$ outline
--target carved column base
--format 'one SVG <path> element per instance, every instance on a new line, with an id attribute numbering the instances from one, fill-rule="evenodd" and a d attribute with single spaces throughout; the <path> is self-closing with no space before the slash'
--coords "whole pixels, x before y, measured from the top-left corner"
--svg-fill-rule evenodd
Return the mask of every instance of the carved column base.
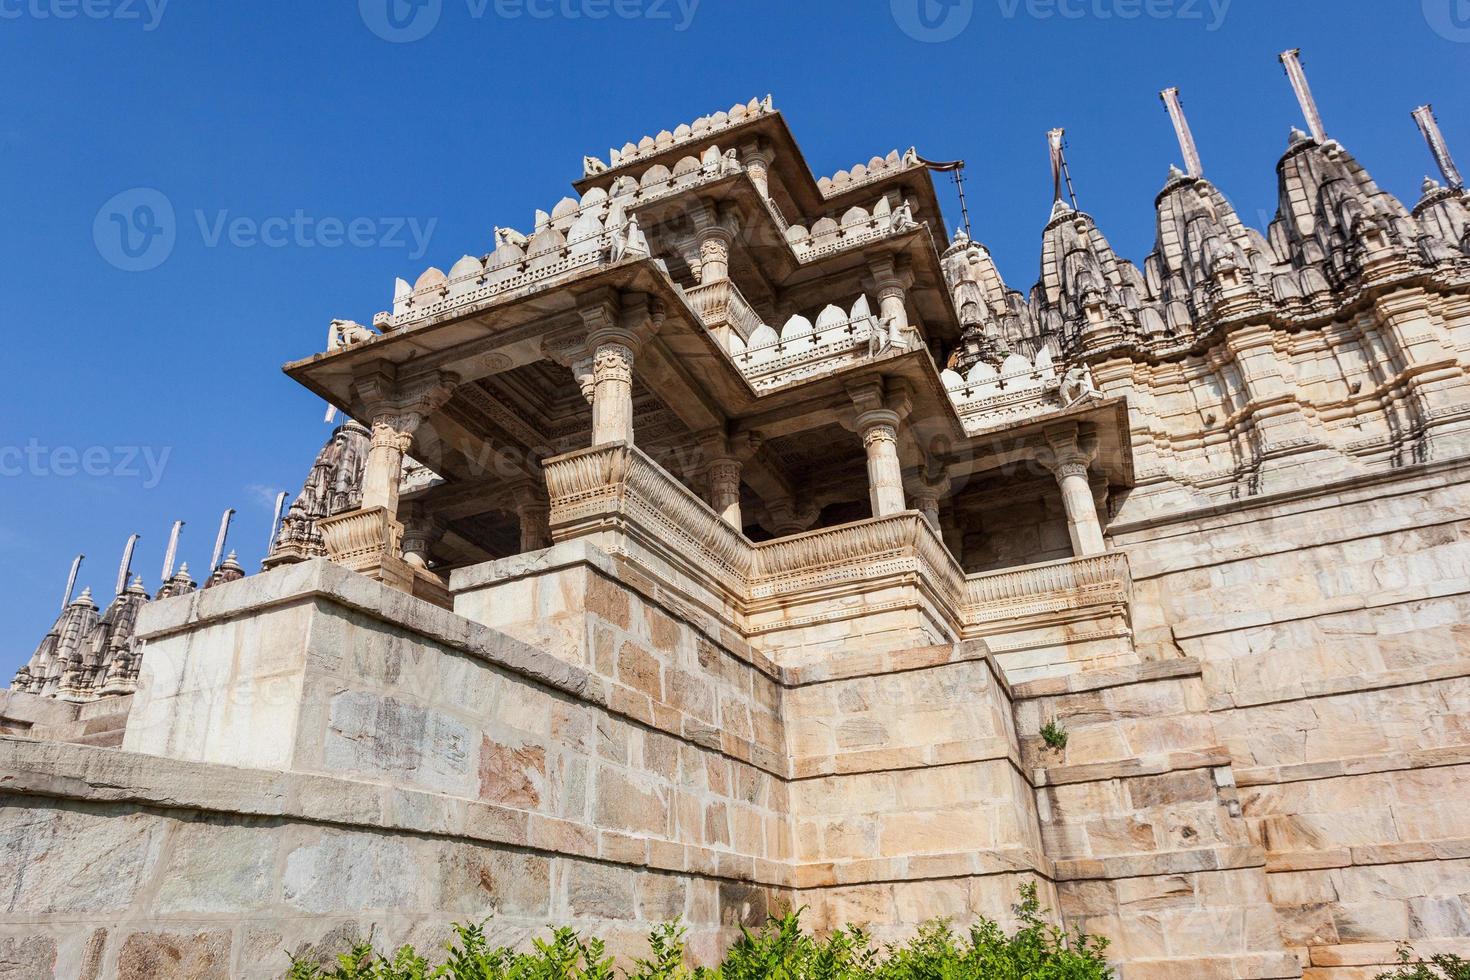
<path id="1" fill-rule="evenodd" d="M 317 523 L 329 559 L 351 570 L 405 591 L 411 591 L 412 569 L 401 557 L 403 526 L 395 520 L 386 508 L 376 507 L 352 511 L 320 519 Z"/>

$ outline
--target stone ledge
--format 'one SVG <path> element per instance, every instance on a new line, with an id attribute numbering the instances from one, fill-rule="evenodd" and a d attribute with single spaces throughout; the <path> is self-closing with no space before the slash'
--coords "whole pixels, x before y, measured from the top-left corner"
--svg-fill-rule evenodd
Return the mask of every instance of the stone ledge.
<path id="1" fill-rule="evenodd" d="M 1266 868 L 1268 873 L 1283 873 L 1338 868 L 1470 860 L 1470 838 L 1452 838 L 1436 841 L 1354 846 L 1334 849 L 1292 852 L 1268 852 Z"/>
<path id="2" fill-rule="evenodd" d="M 1428 489 L 1470 481 L 1470 459 L 1462 458 L 1419 464 L 1390 471 L 1362 474 L 1318 486 L 1298 488 L 1238 500 L 1182 509 L 1130 522 L 1113 522 L 1108 529 L 1115 540 L 1137 534 L 1138 539 L 1123 542 L 1124 551 L 1136 544 L 1150 543 L 1243 525 L 1406 495 Z M 1221 561 L 1217 560 L 1184 565 L 1172 562 L 1141 562 L 1134 567 L 1134 580 L 1156 577 Z M 1397 483 L 1392 494 L 1377 493 L 1380 487 Z M 1300 542 L 1274 551 L 1300 550 Z M 1263 515 L 1251 512 L 1262 510 L 1277 511 Z M 1275 553 L 1266 549 L 1259 554 Z"/>
<path id="3" fill-rule="evenodd" d="M 1126 961 L 1125 969 L 1128 980 L 1239 980 L 1300 980 L 1303 971 L 1296 957 L 1289 953 L 1263 953 L 1259 954 L 1207 954 L 1196 957 L 1163 959 L 1133 959 Z"/>
<path id="4" fill-rule="evenodd" d="M 1052 878 L 1045 856 L 1016 849 L 799 864 L 772 860 L 660 838 L 641 837 L 497 804 L 321 775 L 269 772 L 182 761 L 115 750 L 0 736 L 0 793 L 93 803 L 119 803 L 165 810 L 184 810 L 276 819 L 427 836 L 441 836 L 582 859 L 785 888 L 830 887 L 1024 872 Z"/>
<path id="5" fill-rule="evenodd" d="M 1392 772 L 1470 765 L 1470 743 L 1426 749 L 1280 766 L 1236 769 L 1236 782 L 1239 787 L 1263 786 Z"/>
<path id="6" fill-rule="evenodd" d="M 791 780 L 799 780 L 993 762 L 1007 762 L 1024 777 L 1025 773 L 1018 754 L 1006 736 L 899 748 L 834 753 L 800 758 L 793 761 Z"/>
<path id="7" fill-rule="evenodd" d="M 793 887 L 804 889 L 957 878 L 984 877 L 1002 874 L 1030 873 L 1049 880 L 1053 877 L 1047 858 L 1024 848 L 1006 848 L 994 850 L 910 855 L 902 857 L 807 863 L 794 866 Z"/>
<path id="8" fill-rule="evenodd" d="M 1239 845 L 1164 852 L 1148 852 L 1090 858 L 1061 859 L 1053 862 L 1056 881 L 1079 881 L 1150 877 L 1198 872 L 1225 871 L 1266 867 L 1266 854 L 1262 848 L 1252 845 Z"/>
<path id="9" fill-rule="evenodd" d="M 1470 593 L 1470 577 L 1440 580 L 1420 588 L 1388 590 L 1368 596 L 1348 596 L 1311 603 L 1292 604 L 1290 613 L 1282 614 L 1269 608 L 1185 620 L 1173 626 L 1174 637 L 1181 641 L 1255 628 L 1324 617 L 1343 613 L 1382 608 L 1433 599 L 1453 597 Z"/>
<path id="10" fill-rule="evenodd" d="M 1225 767 L 1231 764 L 1230 754 L 1224 747 L 1213 747 L 1207 750 L 1147 755 L 1114 762 L 1083 764 L 1033 769 L 1032 780 L 1036 787 L 1066 785 L 1162 774 L 1196 769 Z"/>
<path id="11" fill-rule="evenodd" d="M 1165 680 L 1200 676 L 1203 670 L 1202 661 L 1196 658 L 1144 662 L 1134 665 L 1079 672 L 1061 677 L 1039 679 L 1016 684 L 1013 689 L 1015 700 L 1020 701 L 1048 697 L 1055 697 Z"/>
<path id="12" fill-rule="evenodd" d="M 1315 946 L 1310 947 L 1310 963 L 1316 967 L 1360 967 L 1398 966 L 1397 945 L 1393 943 L 1366 942 L 1361 943 Z M 1470 954 L 1470 939 L 1419 939 L 1412 941 L 1416 956 L 1427 959 L 1431 956 L 1443 953 L 1465 956 Z"/>
<path id="13" fill-rule="evenodd" d="M 1210 695 L 1209 711 L 1217 711 L 1264 706 L 1312 698 L 1327 697 L 1369 692 L 1430 682 L 1452 680 L 1470 676 L 1470 659 L 1460 659 L 1399 670 L 1332 678 L 1280 688 L 1255 692 L 1227 692 Z"/>

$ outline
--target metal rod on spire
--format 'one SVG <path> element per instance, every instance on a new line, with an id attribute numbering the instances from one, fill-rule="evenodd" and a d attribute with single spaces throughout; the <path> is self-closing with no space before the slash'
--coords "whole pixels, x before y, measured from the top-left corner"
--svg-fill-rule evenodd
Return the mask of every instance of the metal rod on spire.
<path id="1" fill-rule="evenodd" d="M 1054 185 L 1054 197 L 1053 206 L 1062 199 L 1062 189 L 1064 181 L 1073 209 L 1077 210 L 1077 200 L 1065 154 L 1065 131 L 1062 127 L 1048 131 L 1048 136 Z"/>
<path id="2" fill-rule="evenodd" d="M 1161 92 L 1160 96 L 1166 107 L 1172 121 L 1184 160 L 1186 171 L 1192 177 L 1198 178 L 1203 176 L 1203 168 L 1196 144 L 1180 99 L 1180 90 L 1175 86 Z"/>
<path id="3" fill-rule="evenodd" d="M 1319 143 L 1327 140 L 1325 129 L 1302 64 L 1300 49 L 1293 49 L 1283 53 L 1279 56 L 1293 87 L 1304 115 L 1312 134 Z"/>
<path id="4" fill-rule="evenodd" d="M 1051 165 L 1054 187 L 1054 204 L 1062 199 L 1062 174 L 1064 163 L 1063 141 L 1065 133 L 1064 129 L 1057 128 L 1048 131 L 1048 139 Z"/>
<path id="5" fill-rule="evenodd" d="M 173 574 L 174 567 L 180 535 L 185 522 L 179 519 L 174 524 L 170 534 L 161 574 L 161 580 L 165 585 L 170 580 Z"/>
<path id="6" fill-rule="evenodd" d="M 134 551 L 137 543 L 140 539 L 140 535 L 135 533 L 128 538 L 120 564 L 114 594 L 120 596 L 127 587 Z"/>
<path id="7" fill-rule="evenodd" d="M 80 567 L 85 557 L 83 554 L 79 554 L 74 559 L 72 563 L 66 586 L 61 609 L 65 610 L 70 604 L 74 588 L 79 572 Z"/>
<path id="8" fill-rule="evenodd" d="M 212 574 L 219 566 L 231 522 L 236 511 L 232 508 L 225 511 L 222 516 L 208 572 Z"/>
<path id="9" fill-rule="evenodd" d="M 1415 109 L 1412 113 L 1446 182 L 1451 188 L 1459 190 L 1464 188 L 1464 182 L 1444 138 L 1431 105 L 1425 104 Z"/>
<path id="10" fill-rule="evenodd" d="M 274 511 L 266 553 L 268 557 L 273 551 L 285 504 L 288 494 L 286 490 L 278 493 L 275 503 Z"/>

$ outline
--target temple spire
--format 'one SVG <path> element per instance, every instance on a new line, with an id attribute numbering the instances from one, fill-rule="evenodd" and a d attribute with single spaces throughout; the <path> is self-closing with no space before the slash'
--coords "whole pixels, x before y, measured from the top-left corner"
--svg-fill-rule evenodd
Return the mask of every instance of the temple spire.
<path id="1" fill-rule="evenodd" d="M 74 588 L 79 572 L 80 567 L 85 557 L 83 554 L 78 554 L 73 560 L 67 582 L 61 607 L 64 611 L 70 604 Z"/>
<path id="2" fill-rule="evenodd" d="M 1412 114 L 1421 131 L 1441 173 L 1449 187 L 1458 190 L 1465 188 L 1463 178 L 1455 163 L 1443 136 L 1431 105 L 1425 104 L 1413 110 Z"/>
<path id="3" fill-rule="evenodd" d="M 276 539 L 285 505 L 288 495 L 288 491 L 280 491 L 276 497 L 266 553 L 267 557 L 275 550 Z"/>
<path id="4" fill-rule="evenodd" d="M 1065 129 L 1056 127 L 1048 132 L 1048 139 L 1054 187 L 1053 212 L 1062 201 L 1064 181 L 1073 209 L 1076 210 L 1076 198 L 1065 156 Z"/>
<path id="5" fill-rule="evenodd" d="M 236 512 L 232 507 L 224 511 L 220 523 L 214 548 L 209 565 L 209 573 L 213 574 L 219 567 L 229 530 L 233 517 Z"/>
<path id="6" fill-rule="evenodd" d="M 126 544 L 121 560 L 115 587 L 114 594 L 119 596 L 123 594 L 127 586 L 133 557 L 136 545 L 141 536 L 135 533 L 130 536 Z"/>
<path id="7" fill-rule="evenodd" d="M 1312 134 L 1319 143 L 1326 142 L 1327 137 L 1323 123 L 1303 67 L 1300 49 L 1293 49 L 1283 53 L 1279 56 L 1293 87 L 1305 118 Z"/>
<path id="8" fill-rule="evenodd" d="M 1186 170 L 1189 176 L 1198 178 L 1203 176 L 1202 164 L 1193 135 L 1183 109 L 1178 87 L 1171 87 L 1161 92 L 1160 96 L 1166 107 L 1172 121 L 1184 160 Z"/>
<path id="9" fill-rule="evenodd" d="M 166 585 L 172 577 L 180 535 L 185 522 L 179 519 L 174 524 L 170 534 L 161 574 L 161 581 Z"/>

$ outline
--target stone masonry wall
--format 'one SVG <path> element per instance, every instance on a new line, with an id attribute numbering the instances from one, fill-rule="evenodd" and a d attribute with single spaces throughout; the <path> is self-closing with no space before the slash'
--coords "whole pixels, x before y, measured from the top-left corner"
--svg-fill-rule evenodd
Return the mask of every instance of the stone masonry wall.
<path id="1" fill-rule="evenodd" d="M 1463 801 L 1470 772 L 1470 616 L 1470 467 L 1442 463 L 1392 478 L 1367 479 L 1266 502 L 1246 502 L 1185 520 L 1142 522 L 1112 530 L 1132 560 L 1139 630 L 1198 660 L 1213 727 L 1232 764 L 1249 841 L 1265 850 L 1268 894 L 1281 919 L 1284 937 L 1304 961 L 1309 980 L 1367 980 L 1393 961 L 1394 943 L 1409 939 L 1420 952 L 1470 952 L 1470 814 Z"/>

